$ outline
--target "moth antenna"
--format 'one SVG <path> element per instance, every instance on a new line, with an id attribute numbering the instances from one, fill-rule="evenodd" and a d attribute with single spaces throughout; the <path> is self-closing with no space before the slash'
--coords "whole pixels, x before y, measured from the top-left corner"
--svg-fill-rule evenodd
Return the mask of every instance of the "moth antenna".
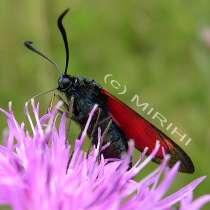
<path id="1" fill-rule="evenodd" d="M 25 41 L 24 43 L 25 47 L 26 47 L 33 52 L 37 54 L 43 58 L 44 58 L 56 67 L 56 69 L 59 73 L 60 75 L 61 73 L 61 72 L 59 68 L 59 65 L 52 60 L 39 50 L 36 48 L 34 46 L 32 41 Z"/>
<path id="2" fill-rule="evenodd" d="M 62 22 L 65 15 L 68 13 L 69 9 L 69 8 L 65 10 L 59 17 L 57 21 L 57 25 L 62 36 L 63 40 L 66 53 L 66 61 L 64 75 L 67 75 L 67 71 L 69 63 L 70 54 L 69 49 L 67 36 L 66 31 L 64 27 Z"/>

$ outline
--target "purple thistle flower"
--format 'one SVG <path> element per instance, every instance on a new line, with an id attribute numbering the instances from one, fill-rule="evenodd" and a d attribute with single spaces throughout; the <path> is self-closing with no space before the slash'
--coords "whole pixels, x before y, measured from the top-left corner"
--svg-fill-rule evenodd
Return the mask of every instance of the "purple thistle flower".
<path id="1" fill-rule="evenodd" d="M 0 111 L 6 115 L 8 124 L 8 130 L 4 135 L 4 145 L 0 145 L 0 205 L 8 205 L 15 210 L 58 210 L 132 210 L 136 209 L 151 210 L 165 210 L 172 209 L 175 204 L 180 204 L 180 209 L 185 210 L 191 209 L 192 210 L 200 209 L 204 204 L 210 201 L 210 195 L 206 195 L 195 200 L 192 199 L 193 195 L 193 190 L 203 181 L 205 177 L 198 178 L 178 191 L 168 196 L 165 195 L 178 173 L 179 162 L 171 169 L 167 168 L 168 156 L 165 157 L 161 165 L 154 171 L 139 182 L 134 181 L 133 178 L 152 160 L 159 148 L 158 142 L 155 148 L 151 155 L 145 158 L 146 148 L 139 159 L 130 170 L 127 170 L 130 158 L 133 152 L 134 146 L 130 141 L 128 155 L 126 155 L 120 160 L 109 162 L 100 155 L 100 141 L 101 136 L 99 131 L 98 145 L 92 147 L 91 151 L 87 154 L 82 148 L 84 143 L 88 127 L 96 107 L 91 112 L 86 126 L 80 138 L 76 140 L 74 148 L 67 144 L 66 127 L 67 118 L 65 112 L 62 116 L 58 127 L 56 126 L 58 109 L 61 105 L 59 102 L 52 111 L 42 116 L 39 116 L 39 105 L 32 102 L 33 120 L 29 113 L 28 104 L 25 107 L 25 112 L 30 124 L 32 130 L 32 134 L 26 130 L 24 123 L 19 124 L 16 120 L 10 103 L 8 112 L 2 109 Z"/>

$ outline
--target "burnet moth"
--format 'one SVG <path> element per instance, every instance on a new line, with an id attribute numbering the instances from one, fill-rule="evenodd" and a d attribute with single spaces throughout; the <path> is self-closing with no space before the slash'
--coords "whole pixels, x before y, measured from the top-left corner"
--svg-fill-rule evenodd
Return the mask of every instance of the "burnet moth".
<path id="1" fill-rule="evenodd" d="M 98 104 L 98 109 L 93 119 L 90 127 L 88 131 L 88 134 L 91 139 L 93 144 L 97 144 L 98 138 L 98 128 L 100 127 L 102 133 L 106 131 L 104 138 L 103 144 L 109 145 L 102 151 L 105 158 L 120 158 L 122 154 L 128 150 L 128 140 L 133 139 L 136 148 L 142 152 L 148 146 L 147 154 L 150 154 L 154 148 L 157 140 L 160 142 L 160 148 L 153 161 L 160 163 L 165 153 L 171 156 L 169 163 L 170 168 L 178 161 L 180 161 L 180 172 L 193 173 L 194 171 L 194 166 L 192 161 L 188 155 L 172 140 L 160 130 L 153 125 L 124 103 L 110 93 L 93 80 L 88 79 L 85 77 L 75 76 L 67 74 L 70 56 L 67 36 L 62 22 L 64 17 L 69 10 L 67 8 L 59 17 L 57 23 L 58 27 L 63 39 L 66 53 L 66 61 L 64 73 L 60 74 L 57 90 L 65 95 L 68 102 L 72 97 L 74 100 L 72 114 L 72 120 L 79 124 L 82 130 L 86 123 L 89 113 L 95 104 Z M 58 65 L 34 47 L 32 42 L 26 40 L 25 46 L 34 52 L 38 54 L 57 66 Z"/>

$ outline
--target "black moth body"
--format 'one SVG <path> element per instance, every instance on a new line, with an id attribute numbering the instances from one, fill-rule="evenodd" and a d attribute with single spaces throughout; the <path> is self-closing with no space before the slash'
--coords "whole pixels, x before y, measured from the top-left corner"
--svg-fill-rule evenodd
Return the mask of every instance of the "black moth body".
<path id="1" fill-rule="evenodd" d="M 106 149 L 102 152 L 105 158 L 120 158 L 123 152 L 127 152 L 128 146 L 128 140 L 125 136 L 121 128 L 114 122 L 110 113 L 109 112 L 107 104 L 107 100 L 106 96 L 101 93 L 101 89 L 100 85 L 95 82 L 94 80 L 90 80 L 84 77 L 78 77 L 66 75 L 60 77 L 58 84 L 58 90 L 64 93 L 69 102 L 72 97 L 74 98 L 73 107 L 73 114 L 72 118 L 75 122 L 79 124 L 82 131 L 85 126 L 90 112 L 93 108 L 95 104 L 99 105 L 88 130 L 88 135 L 92 141 L 93 145 L 98 143 L 98 128 L 100 127 L 102 135 L 106 130 L 107 126 L 109 125 L 107 131 L 103 140 L 103 145 L 108 143 L 109 144 Z"/>

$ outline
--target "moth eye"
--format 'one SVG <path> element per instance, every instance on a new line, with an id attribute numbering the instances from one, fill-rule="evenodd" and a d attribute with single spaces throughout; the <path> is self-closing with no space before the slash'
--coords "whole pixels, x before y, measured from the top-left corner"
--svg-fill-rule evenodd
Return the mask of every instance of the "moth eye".
<path id="1" fill-rule="evenodd" d="M 70 78 L 66 77 L 61 77 L 60 79 L 59 77 L 58 83 L 59 89 L 63 91 L 64 91 L 70 87 L 71 83 L 71 82 Z"/>

